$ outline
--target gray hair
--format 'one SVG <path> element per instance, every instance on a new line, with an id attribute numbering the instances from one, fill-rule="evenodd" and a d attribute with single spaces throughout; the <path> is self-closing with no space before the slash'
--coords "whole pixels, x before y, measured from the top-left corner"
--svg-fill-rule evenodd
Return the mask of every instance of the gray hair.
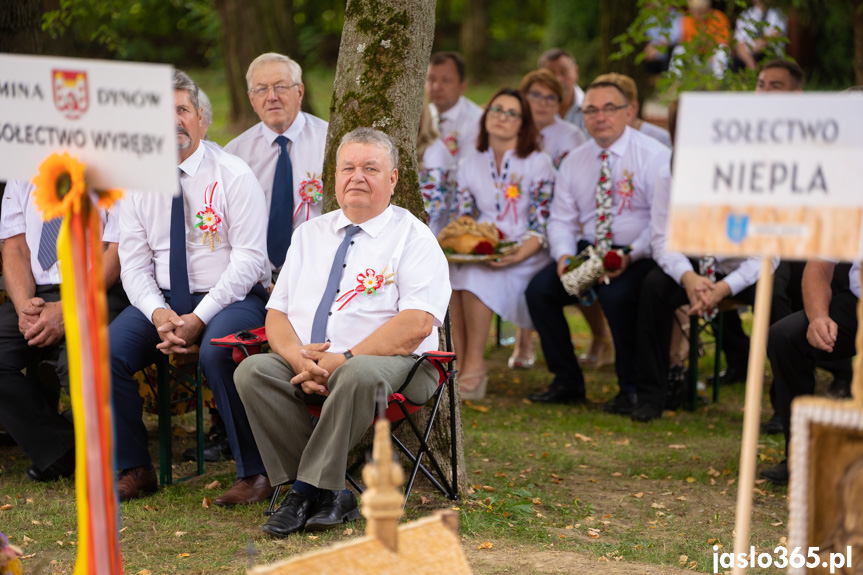
<path id="1" fill-rule="evenodd" d="M 388 135 L 381 131 L 367 127 L 359 127 L 348 133 L 343 136 L 337 149 L 336 156 L 338 158 L 344 146 L 355 143 L 376 145 L 388 153 L 393 170 L 398 168 L 399 154 L 398 149 L 394 141 Z"/>
<path id="2" fill-rule="evenodd" d="M 173 86 L 174 90 L 182 90 L 187 92 L 191 103 L 193 106 L 197 117 L 200 106 L 199 101 L 199 87 L 189 75 L 181 70 L 175 68 L 173 76 Z"/>
<path id="3" fill-rule="evenodd" d="M 203 90 L 199 88 L 199 99 L 202 109 L 202 122 L 204 129 L 204 139 L 206 139 L 208 128 L 212 122 L 213 118 L 212 105 L 207 95 Z"/>
<path id="4" fill-rule="evenodd" d="M 246 75 L 247 87 L 248 91 L 252 89 L 252 78 L 254 73 L 258 66 L 265 63 L 272 62 L 277 62 L 285 64 L 288 68 L 292 83 L 302 83 L 302 69 L 300 65 L 289 57 L 275 52 L 270 52 L 262 54 L 253 60 L 249 66 Z"/>
<path id="5" fill-rule="evenodd" d="M 863 85 L 859 85 L 857 86 L 853 86 L 846 89 L 841 92 L 843 93 L 856 93 L 863 92 Z"/>

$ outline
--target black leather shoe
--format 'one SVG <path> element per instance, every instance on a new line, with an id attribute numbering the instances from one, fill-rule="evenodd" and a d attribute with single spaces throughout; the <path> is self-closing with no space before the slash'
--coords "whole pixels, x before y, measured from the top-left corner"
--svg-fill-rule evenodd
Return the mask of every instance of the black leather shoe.
<path id="1" fill-rule="evenodd" d="M 603 405 L 603 412 L 626 415 L 634 413 L 636 406 L 636 396 L 633 394 L 619 392 L 615 398 L 609 402 Z"/>
<path id="2" fill-rule="evenodd" d="M 4 431 L 0 431 L 0 446 L 14 446 L 17 444 L 11 436 L 11 435 Z"/>
<path id="3" fill-rule="evenodd" d="M 223 437 L 215 441 L 204 444 L 203 454 L 205 462 L 217 462 L 224 458 L 228 460 L 232 459 L 232 451 L 227 437 Z M 197 446 L 186 449 L 183 453 L 184 460 L 192 461 L 197 461 Z"/>
<path id="4" fill-rule="evenodd" d="M 721 385 L 728 385 L 738 383 L 745 383 L 747 376 L 747 370 L 743 368 L 730 367 L 720 372 L 720 381 Z M 715 377 L 709 376 L 706 381 L 707 385 L 713 386 Z"/>
<path id="5" fill-rule="evenodd" d="M 784 460 L 777 465 L 771 468 L 765 470 L 760 473 L 760 476 L 770 482 L 777 485 L 784 485 L 788 483 L 789 479 L 788 460 Z"/>
<path id="6" fill-rule="evenodd" d="M 783 433 L 784 429 L 780 418 L 777 412 L 774 412 L 770 419 L 764 424 L 764 429 L 765 433 L 770 434 L 779 434 Z"/>
<path id="7" fill-rule="evenodd" d="M 535 403 L 551 403 L 574 404 L 586 403 L 586 398 L 584 393 L 579 393 L 558 387 L 550 387 L 546 390 L 530 394 L 526 398 Z"/>
<path id="8" fill-rule="evenodd" d="M 645 423 L 653 420 L 658 419 L 662 416 L 662 409 L 651 404 L 646 404 L 638 406 L 632 413 L 631 420 Z"/>
<path id="9" fill-rule="evenodd" d="M 681 365 L 670 366 L 667 378 L 667 395 L 665 405 L 665 409 L 674 410 L 678 409 L 684 401 L 684 396 L 686 388 L 686 384 L 687 370 Z"/>
<path id="10" fill-rule="evenodd" d="M 314 514 L 306 521 L 305 531 L 322 531 L 349 521 L 356 520 L 360 516 L 355 495 L 349 491 L 342 490 L 340 491 L 322 491 L 314 508 Z"/>
<path id="11" fill-rule="evenodd" d="M 843 377 L 837 377 L 835 375 L 826 393 L 827 396 L 836 399 L 847 399 L 851 397 L 851 381 Z"/>
<path id="12" fill-rule="evenodd" d="M 36 482 L 47 482 L 70 476 L 75 472 L 75 460 L 74 449 L 71 449 L 53 463 L 43 470 L 41 470 L 34 465 L 27 469 L 26 474 L 27 478 Z"/>
<path id="13" fill-rule="evenodd" d="M 291 534 L 303 530 L 314 506 L 310 498 L 291 490 L 278 508 L 268 519 L 262 527 L 263 531 L 276 537 L 286 537 Z"/>

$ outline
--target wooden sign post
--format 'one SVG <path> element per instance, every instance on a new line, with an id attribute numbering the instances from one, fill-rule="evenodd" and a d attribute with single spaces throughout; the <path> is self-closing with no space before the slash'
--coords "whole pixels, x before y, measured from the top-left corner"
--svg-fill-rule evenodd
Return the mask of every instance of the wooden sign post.
<path id="1" fill-rule="evenodd" d="M 860 259 L 863 222 L 863 96 L 840 94 L 798 94 L 688 93 L 681 96 L 674 163 L 669 226 L 669 249 L 691 255 L 756 256 L 763 257 L 756 295 L 747 381 L 734 544 L 735 557 L 748 555 L 752 497 L 754 485 L 766 346 L 773 283 L 771 258 L 806 259 L 825 257 L 846 260 Z M 860 372 L 855 373 L 855 394 L 861 393 Z M 747 571 L 735 562 L 734 575 Z"/>

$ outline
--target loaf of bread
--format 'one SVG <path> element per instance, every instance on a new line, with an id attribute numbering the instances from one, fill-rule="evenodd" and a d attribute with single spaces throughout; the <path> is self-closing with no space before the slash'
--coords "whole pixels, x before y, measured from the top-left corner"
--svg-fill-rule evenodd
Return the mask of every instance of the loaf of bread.
<path id="1" fill-rule="evenodd" d="M 488 223 L 479 224 L 469 216 L 463 216 L 445 226 L 438 235 L 438 240 L 442 248 L 449 248 L 460 254 L 473 254 L 477 245 L 481 242 L 488 242 L 494 248 L 499 244 L 500 240 L 497 228 L 494 224 Z"/>

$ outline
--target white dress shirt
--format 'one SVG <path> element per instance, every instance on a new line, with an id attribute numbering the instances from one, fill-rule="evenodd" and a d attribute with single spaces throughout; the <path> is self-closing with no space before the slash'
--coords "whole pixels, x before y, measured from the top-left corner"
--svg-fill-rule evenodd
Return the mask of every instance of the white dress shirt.
<path id="1" fill-rule="evenodd" d="M 257 178 L 264 192 L 266 203 L 266 214 L 269 214 L 272 195 L 272 188 L 279 152 L 279 145 L 275 142 L 278 136 L 283 135 L 291 141 L 287 147 L 292 166 L 292 179 L 294 195 L 293 229 L 308 220 L 321 215 L 322 197 L 316 200 L 314 195 L 305 193 L 306 189 L 316 189 L 316 183 L 322 185 L 323 164 L 328 123 L 314 116 L 300 112 L 291 125 L 283 134 L 278 134 L 260 122 L 234 139 L 225 146 L 226 151 L 239 157 L 247 163 Z"/>
<path id="2" fill-rule="evenodd" d="M 193 311 L 206 324 L 220 311 L 229 305 L 245 298 L 254 285 L 269 279 L 270 271 L 267 261 L 265 204 L 263 192 L 253 173 L 241 159 L 213 146 L 199 145 L 196 151 L 179 166 L 182 173 L 180 180 L 184 195 L 187 266 L 191 293 L 208 293 Z M 131 303 L 149 319 L 157 308 L 168 308 L 161 290 L 170 290 L 170 234 L 172 197 L 165 194 L 139 191 L 130 192 L 120 211 L 121 228 L 119 250 L 122 283 Z M 213 238 L 212 246 L 205 233 L 195 226 L 199 221 L 196 214 L 204 210 L 208 203 L 222 219 L 217 229 L 218 239 Z"/>
<path id="3" fill-rule="evenodd" d="M 586 93 L 576 84 L 574 87 L 574 102 L 564 115 L 563 119 L 568 122 L 577 126 L 583 130 L 585 129 L 582 111 L 583 101 Z"/>
<path id="4" fill-rule="evenodd" d="M 445 112 L 438 114 L 434 105 L 430 104 L 433 115 L 437 120 L 437 124 L 441 139 L 449 150 L 451 159 L 448 170 L 455 170 L 461 162 L 476 149 L 476 143 L 480 128 L 480 123 L 484 110 L 480 107 L 462 95 L 456 104 Z"/>
<path id="5" fill-rule="evenodd" d="M 542 144 L 542 150 L 550 156 L 556 169 L 559 168 L 562 161 L 570 152 L 578 147 L 588 139 L 584 131 L 578 126 L 565 121 L 555 115 L 554 122 L 545 127 L 540 131 Z"/>
<path id="6" fill-rule="evenodd" d="M 31 269 L 36 285 L 60 285 L 61 279 L 59 260 L 46 270 L 43 270 L 38 258 L 43 219 L 33 200 L 33 194 L 35 187 L 32 183 L 15 180 L 9 180 L 6 185 L 0 218 L 0 241 L 23 233 L 30 252 Z M 103 227 L 102 242 L 119 242 L 119 229 L 118 218 L 113 214 L 109 215 L 105 210 L 99 210 L 100 222 Z M 111 211 L 116 211 L 122 200 Z"/>
<path id="7" fill-rule="evenodd" d="M 434 317 L 435 330 L 417 347 L 415 353 L 438 350 L 439 341 L 436 327 L 442 325 L 451 294 L 447 262 L 441 249 L 427 226 L 403 208 L 389 206 L 383 213 L 359 225 L 361 229 L 353 238 L 347 252 L 337 298 L 332 305 L 325 336 L 331 343 L 330 352 L 342 353 L 364 340 L 382 325 L 401 311 L 410 309 L 426 311 Z M 312 220 L 297 229 L 287 255 L 285 266 L 266 307 L 286 313 L 302 345 L 310 343 L 313 320 L 328 279 L 334 256 L 345 235 L 345 228 L 352 223 L 339 209 Z M 362 279 L 381 276 L 379 287 L 368 293 L 362 291 Z"/>
<path id="8" fill-rule="evenodd" d="M 849 273 L 850 288 L 856 297 L 860 298 L 860 276 L 861 262 L 858 261 L 853 264 L 851 269 Z"/>
<path id="9" fill-rule="evenodd" d="M 422 166 L 419 172 L 419 180 L 429 227 L 436 237 L 449 221 L 452 207 L 455 187 L 454 174 L 449 168 L 451 164 L 451 156 L 442 140 L 438 138 L 427 146 L 423 154 Z"/>
<path id="10" fill-rule="evenodd" d="M 684 254 L 667 250 L 668 217 L 670 202 L 671 176 L 669 165 L 664 165 L 660 171 L 656 184 L 651 212 L 651 246 L 653 258 L 666 274 L 679 284 L 686 271 L 701 272 L 694 269 L 688 257 Z M 761 257 L 742 258 L 738 257 L 715 257 L 716 272 L 725 275 L 724 280 L 728 285 L 733 296 L 757 282 L 760 273 Z M 778 258 L 773 260 L 774 272 L 778 264 Z M 694 256 L 699 257 L 705 254 Z"/>
<path id="11" fill-rule="evenodd" d="M 771 35 L 776 35 L 781 37 L 786 35 L 786 19 L 782 11 L 777 8 L 767 8 L 766 13 L 760 8 L 754 6 L 743 12 L 737 19 L 734 37 L 736 42 L 743 43 L 752 48 L 756 39 Z M 756 23 L 763 22 L 764 26 L 760 32 L 760 34 Z"/>
<path id="12" fill-rule="evenodd" d="M 608 148 L 613 198 L 612 245 L 632 245 L 631 257 L 634 261 L 650 256 L 650 209 L 659 170 L 670 162 L 670 151 L 655 140 L 627 126 L 621 136 Z M 602 148 L 592 139 L 567 155 L 559 168 L 547 231 L 552 256 L 556 262 L 564 255 L 576 254 L 578 240 L 582 238 L 593 244 L 595 240 L 596 189 L 602 163 L 600 156 Z M 634 190 L 630 198 L 624 195 L 628 187 Z"/>

